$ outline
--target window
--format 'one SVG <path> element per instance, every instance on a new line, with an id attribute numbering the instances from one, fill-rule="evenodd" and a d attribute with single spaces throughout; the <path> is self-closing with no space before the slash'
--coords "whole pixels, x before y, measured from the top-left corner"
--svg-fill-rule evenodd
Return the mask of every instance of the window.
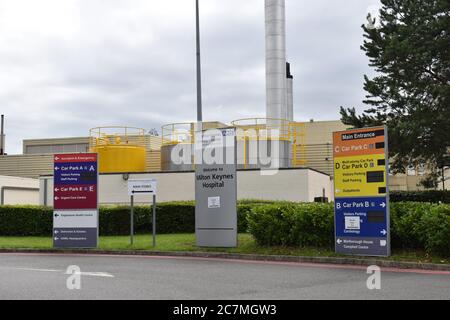
<path id="1" fill-rule="evenodd" d="M 84 153 L 88 152 L 89 148 L 89 144 L 61 144 L 57 145 L 47 145 L 27 146 L 24 154 L 45 154 L 66 153 Z"/>
<path id="2" fill-rule="evenodd" d="M 63 151 L 63 146 L 61 145 L 55 145 L 53 146 L 52 147 L 52 153 L 62 153 Z"/>
<path id="3" fill-rule="evenodd" d="M 73 145 L 64 145 L 63 152 L 66 153 L 76 153 L 77 151 L 77 145 L 75 144 L 71 144 Z"/>
<path id="4" fill-rule="evenodd" d="M 89 151 L 89 145 L 87 144 L 78 144 L 77 147 L 77 152 L 85 153 Z"/>

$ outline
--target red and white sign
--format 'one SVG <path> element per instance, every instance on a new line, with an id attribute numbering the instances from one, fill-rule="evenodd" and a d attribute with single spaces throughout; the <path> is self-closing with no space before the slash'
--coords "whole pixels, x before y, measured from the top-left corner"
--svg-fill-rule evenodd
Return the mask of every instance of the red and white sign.
<path id="1" fill-rule="evenodd" d="M 68 186 L 64 185 L 62 186 L 56 186 L 54 189 L 54 208 L 58 210 L 63 209 L 97 209 L 97 185 L 92 185 Z"/>
<path id="2" fill-rule="evenodd" d="M 74 163 L 93 162 L 97 162 L 97 154 L 60 154 L 54 156 L 54 160 L 55 164 L 60 163 Z"/>
<path id="3" fill-rule="evenodd" d="M 97 247 L 98 243 L 98 158 L 97 154 L 60 154 L 54 156 L 54 213 L 53 217 L 54 247 L 63 248 L 92 248 Z"/>
<path id="4" fill-rule="evenodd" d="M 54 156 L 54 206 L 55 210 L 88 209 L 97 209 L 98 205 L 98 194 L 97 190 L 98 174 L 97 154 L 65 154 Z"/>

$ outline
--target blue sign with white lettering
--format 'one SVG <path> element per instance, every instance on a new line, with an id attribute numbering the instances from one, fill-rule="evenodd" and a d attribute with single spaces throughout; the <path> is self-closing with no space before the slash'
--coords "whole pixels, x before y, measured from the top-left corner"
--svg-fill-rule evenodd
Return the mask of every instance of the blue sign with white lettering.
<path id="1" fill-rule="evenodd" d="M 83 163 L 59 163 L 55 164 L 54 173 L 55 185 L 93 185 L 97 184 L 97 162 L 85 162 Z"/>
<path id="2" fill-rule="evenodd" d="M 391 256 L 389 192 L 389 173 L 388 130 L 384 125 L 379 127 L 354 129 L 334 133 L 333 137 L 335 176 L 335 249 L 337 253 L 342 254 L 368 256 Z"/>
<path id="3" fill-rule="evenodd" d="M 354 198 L 338 198 L 335 203 L 336 235 L 338 237 L 352 237 L 359 238 L 363 237 L 376 238 L 388 238 L 387 203 L 387 197 L 372 197 L 358 198 Z"/>

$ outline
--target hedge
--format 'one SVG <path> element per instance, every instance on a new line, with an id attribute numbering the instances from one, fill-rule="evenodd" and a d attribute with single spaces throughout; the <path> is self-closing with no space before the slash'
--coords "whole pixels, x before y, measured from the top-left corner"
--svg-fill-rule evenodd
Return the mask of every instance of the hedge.
<path id="1" fill-rule="evenodd" d="M 274 204 L 253 208 L 247 217 L 249 230 L 259 245 L 279 246 L 322 247 L 330 249 L 334 249 L 334 209 L 332 204 Z M 405 202 L 405 203 L 391 203 L 391 240 L 393 249 L 417 249 L 424 250 L 429 253 L 447 257 L 450 256 L 450 205 L 440 205 L 428 203 L 417 203 Z"/>
<path id="2" fill-rule="evenodd" d="M 450 191 L 436 190 L 431 191 L 396 191 L 390 192 L 390 198 L 391 202 L 418 202 L 435 203 L 439 203 L 450 204 Z"/>
<path id="3" fill-rule="evenodd" d="M 334 210 L 332 204 L 305 204 L 282 202 L 241 201 L 238 206 L 238 233 L 251 232 L 258 244 L 273 246 L 309 246 L 329 248 L 334 248 Z M 401 202 L 403 203 L 391 203 L 391 230 L 392 248 L 397 249 L 416 249 L 425 250 L 429 253 L 445 256 L 450 256 L 450 205 L 442 205 L 427 203 Z M 53 208 L 29 206 L 0 206 L 0 236 L 51 236 L 52 232 Z M 195 202 L 158 203 L 157 210 L 157 232 L 161 234 L 178 233 L 193 233 L 195 229 Z M 129 235 L 130 207 L 100 207 L 100 236 Z M 144 207 L 138 206 L 135 210 L 135 233 L 147 233 L 152 230 L 151 219 L 151 210 L 149 206 Z"/>
<path id="4" fill-rule="evenodd" d="M 53 209 L 48 207 L 28 206 L 0 206 L 0 236 L 51 236 L 52 232 L 53 216 Z M 182 233 L 191 233 L 195 232 L 195 202 L 172 202 L 170 203 L 162 203 L 157 205 L 157 232 L 161 234 Z M 130 207 L 126 206 L 109 206 L 100 208 L 100 215 L 99 222 L 101 236 L 129 235 L 130 230 Z M 136 206 L 134 214 L 135 233 L 147 233 L 152 231 L 152 214 L 150 206 Z M 252 208 L 259 206 L 265 205 L 265 203 L 246 201 L 238 204 L 238 232 L 247 232 L 247 221 L 246 217 Z"/>
<path id="5" fill-rule="evenodd" d="M 34 206 L 0 206 L 0 236 L 51 236 L 53 220 L 52 216 L 53 212 L 53 208 Z"/>

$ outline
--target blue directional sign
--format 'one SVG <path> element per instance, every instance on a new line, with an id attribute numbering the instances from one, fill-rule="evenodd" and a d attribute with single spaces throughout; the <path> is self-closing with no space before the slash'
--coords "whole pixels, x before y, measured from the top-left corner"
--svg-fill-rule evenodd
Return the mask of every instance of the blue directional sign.
<path id="1" fill-rule="evenodd" d="M 389 200 L 389 173 L 388 131 L 386 127 L 369 128 L 355 129 L 333 133 L 335 198 L 335 249 L 338 254 L 371 256 L 390 256 L 391 252 Z"/>
<path id="2" fill-rule="evenodd" d="M 387 212 L 387 201 L 386 197 L 373 197 L 369 198 L 339 198 L 335 200 L 336 224 L 336 233 L 337 237 L 358 237 L 387 238 L 388 229 Z"/>
<path id="3" fill-rule="evenodd" d="M 88 185 L 97 184 L 97 162 L 81 162 L 77 163 L 75 162 L 73 163 L 56 163 L 54 170 L 55 185 Z"/>

